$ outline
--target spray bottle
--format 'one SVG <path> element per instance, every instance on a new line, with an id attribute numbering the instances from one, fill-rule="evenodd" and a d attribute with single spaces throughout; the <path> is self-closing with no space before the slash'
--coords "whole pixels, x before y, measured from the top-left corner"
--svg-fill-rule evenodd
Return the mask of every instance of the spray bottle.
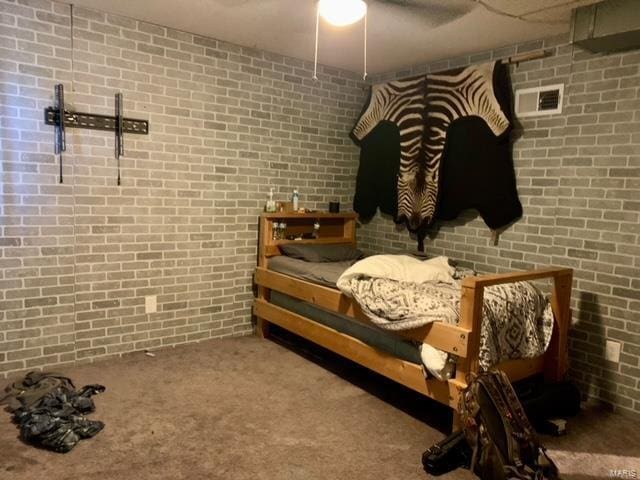
<path id="1" fill-rule="evenodd" d="M 293 211 L 296 212 L 299 210 L 299 193 L 297 189 L 295 189 L 293 190 L 292 199 L 292 203 Z"/>
<path id="2" fill-rule="evenodd" d="M 276 204 L 273 197 L 273 188 L 270 188 L 269 194 L 268 195 L 268 199 L 265 206 L 265 211 L 269 213 L 275 212 L 276 210 Z"/>

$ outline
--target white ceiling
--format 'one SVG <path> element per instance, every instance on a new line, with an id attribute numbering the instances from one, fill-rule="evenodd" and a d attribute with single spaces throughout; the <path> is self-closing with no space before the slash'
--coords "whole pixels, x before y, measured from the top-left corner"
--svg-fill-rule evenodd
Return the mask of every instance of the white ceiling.
<path id="1" fill-rule="evenodd" d="M 597 0 L 443 0 L 368 0 L 368 73 L 377 73 L 389 71 L 421 63 L 504 46 L 566 32 L 569 28 L 571 9 L 577 6 L 593 3 Z M 73 0 L 74 4 L 138 19 L 230 42 L 312 61 L 314 52 L 315 0 Z M 359 72 L 363 70 L 363 22 L 340 29 L 321 22 L 319 56 L 319 63 Z M 522 16 L 527 21 L 495 13 L 494 9 L 513 15 Z"/>

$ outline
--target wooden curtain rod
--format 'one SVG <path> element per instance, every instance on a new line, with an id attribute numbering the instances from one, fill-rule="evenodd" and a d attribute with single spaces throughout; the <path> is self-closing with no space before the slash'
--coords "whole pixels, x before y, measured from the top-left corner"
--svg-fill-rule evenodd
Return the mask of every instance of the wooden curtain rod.
<path id="1" fill-rule="evenodd" d="M 551 55 L 551 50 L 536 50 L 538 51 L 527 52 L 520 54 L 514 55 L 500 60 L 501 63 L 506 64 L 518 64 L 522 62 L 530 61 L 538 59 L 547 57 Z"/>
<path id="2" fill-rule="evenodd" d="M 518 64 L 523 62 L 535 60 L 551 56 L 552 52 L 549 50 L 545 50 L 543 49 L 514 55 L 499 60 L 500 63 L 505 64 Z M 394 80 L 404 80 L 412 77 L 416 77 L 416 75 L 412 75 L 411 77 L 407 77 Z M 369 84 L 362 87 L 365 90 L 369 88 Z"/>

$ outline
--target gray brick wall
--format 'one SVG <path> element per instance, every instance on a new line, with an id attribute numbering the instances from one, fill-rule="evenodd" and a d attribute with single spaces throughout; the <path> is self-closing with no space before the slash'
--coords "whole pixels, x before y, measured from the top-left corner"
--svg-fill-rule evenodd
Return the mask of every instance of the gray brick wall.
<path id="1" fill-rule="evenodd" d="M 351 201 L 358 152 L 347 136 L 365 96 L 359 75 L 321 66 L 318 83 L 313 81 L 310 63 L 128 19 L 74 7 L 72 32 L 70 5 L 46 0 L 0 0 L 0 139 L 2 183 L 0 189 L 0 376 L 35 367 L 103 358 L 125 352 L 250 332 L 251 275 L 256 261 L 257 219 L 271 185 L 276 189 L 278 200 L 288 199 L 293 188 L 300 188 L 302 206 L 325 209 L 328 200 Z M 113 133 L 68 129 L 68 150 L 64 157 L 64 184 L 59 184 L 57 160 L 53 154 L 53 128 L 43 125 L 43 108 L 52 104 L 53 85 L 64 83 L 68 106 L 76 110 L 113 115 L 113 94 L 122 91 L 126 117 L 149 119 L 149 136 L 126 135 L 121 187 L 116 186 L 116 161 L 113 155 Z M 158 313 L 144 314 L 144 296 L 158 295 Z"/>
<path id="2" fill-rule="evenodd" d="M 558 83 L 565 83 L 565 103 L 562 115 L 519 120 L 515 131 L 514 158 L 519 192 L 525 216 L 501 235 L 497 247 L 492 244 L 490 231 L 476 214 L 468 212 L 456 221 L 435 223 L 425 243 L 428 253 L 448 255 L 481 272 L 527 269 L 548 265 L 566 266 L 574 269 L 575 277 L 572 302 L 575 322 L 571 334 L 571 375 L 587 394 L 627 411 L 640 412 L 640 160 L 640 51 L 607 55 L 589 54 L 569 45 L 564 36 L 416 67 L 375 77 L 374 82 L 429 71 L 436 71 L 502 57 L 543 47 L 552 50 L 552 57 L 510 66 L 513 89 Z M 361 245 L 372 251 L 400 251 L 415 248 L 416 243 L 405 230 L 397 230 L 389 219 L 378 216 L 359 231 Z M 616 364 L 604 361 L 605 339 L 622 342 L 621 362 Z"/>
<path id="3" fill-rule="evenodd" d="M 298 186 L 305 206 L 322 209 L 330 199 L 350 203 L 359 153 L 346 136 L 365 99 L 359 75 L 323 67 L 317 84 L 311 80 L 311 67 L 307 62 L 253 50 L 125 18 L 74 8 L 72 36 L 69 5 L 45 0 L 0 0 L 0 376 L 44 365 L 91 360 L 130 351 L 250 332 L 251 272 L 255 262 L 257 216 L 272 185 L 283 200 Z M 449 255 L 485 273 L 553 264 L 575 268 L 574 325 L 571 342 L 572 375 L 588 394 L 630 411 L 640 411 L 640 282 L 639 227 L 640 153 L 639 52 L 594 56 L 569 47 L 565 38 L 554 38 L 390 73 L 373 81 L 482 61 L 544 46 L 554 51 L 552 57 L 511 67 L 514 88 L 562 82 L 567 85 L 564 114 L 518 122 L 514 149 L 518 186 L 526 215 L 491 245 L 489 229 L 471 212 L 456 221 L 436 224 L 426 245 L 431 253 Z M 58 184 L 52 129 L 42 123 L 42 109 L 50 104 L 55 83 L 65 84 L 68 104 L 77 110 L 113 114 L 113 93 L 124 92 L 126 116 L 150 119 L 150 136 L 126 135 L 121 187 L 117 187 L 112 134 L 69 129 L 63 184 Z M 397 251 L 415 247 L 414 241 L 387 219 L 378 217 L 358 230 L 362 246 L 373 251 Z M 610 365 L 603 360 L 605 338 L 623 342 L 622 362 Z M 158 314 L 144 314 L 145 295 L 158 295 Z"/>

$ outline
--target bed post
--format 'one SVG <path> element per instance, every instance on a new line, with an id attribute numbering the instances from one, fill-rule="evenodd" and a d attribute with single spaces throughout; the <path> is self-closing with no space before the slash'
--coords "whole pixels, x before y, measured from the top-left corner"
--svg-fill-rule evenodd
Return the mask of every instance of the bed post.
<path id="1" fill-rule="evenodd" d="M 258 267 L 267 267 L 266 245 L 272 236 L 273 221 L 269 221 L 261 214 L 259 222 L 259 233 L 258 256 Z M 267 338 L 269 335 L 269 322 L 261 317 L 256 317 L 256 334 L 261 338 Z M 267 288 L 262 286 L 258 286 L 257 297 L 262 300 L 269 301 L 270 299 L 270 290 Z"/>
<path id="2" fill-rule="evenodd" d="M 478 373 L 479 369 L 480 332 L 482 316 L 484 287 L 481 285 L 477 285 L 475 277 L 470 277 L 463 280 L 462 286 L 460 310 L 460 319 L 459 326 L 469 330 L 469 335 L 466 356 L 460 358 L 457 364 L 455 382 L 459 389 L 466 388 L 468 375 Z M 453 413 L 453 431 L 461 427 L 459 413 L 456 406 Z"/>
<path id="3" fill-rule="evenodd" d="M 343 234 L 344 238 L 349 239 L 349 241 L 355 248 L 356 244 L 356 217 L 348 218 L 348 217 L 344 219 Z"/>
<path id="4" fill-rule="evenodd" d="M 572 285 L 572 270 L 562 270 L 553 276 L 553 286 L 551 300 L 551 305 L 555 319 L 551 341 L 545 356 L 544 367 L 544 374 L 545 380 L 552 382 L 557 382 L 563 380 L 568 369 L 568 333 L 572 317 L 570 305 L 570 300 Z"/>
<path id="5" fill-rule="evenodd" d="M 269 334 L 269 322 L 261 317 L 256 317 L 256 334 L 261 338 L 268 338 Z M 258 298 L 264 300 L 268 301 L 268 297 L 267 290 L 263 287 L 258 287 Z"/>

